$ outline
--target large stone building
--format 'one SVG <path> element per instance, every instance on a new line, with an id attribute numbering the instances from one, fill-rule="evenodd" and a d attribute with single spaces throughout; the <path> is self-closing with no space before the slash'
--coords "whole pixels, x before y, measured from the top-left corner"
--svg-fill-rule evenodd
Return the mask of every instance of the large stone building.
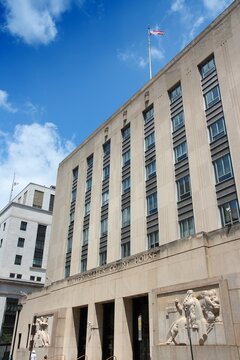
<path id="1" fill-rule="evenodd" d="M 55 191 L 55 187 L 47 187 L 30 183 L 5 207 L 0 212 L 0 331 L 0 359 L 9 352 L 12 337 L 18 301 L 24 295 L 42 288 L 45 282 L 48 249 L 52 219 L 52 215 Z"/>
<path id="2" fill-rule="evenodd" d="M 17 360 L 28 360 L 30 343 L 40 359 L 46 354 L 57 360 L 73 360 L 79 357 L 91 360 L 147 360 L 209 359 L 240 360 L 240 235 L 239 215 L 240 173 L 239 149 L 240 139 L 240 1 L 237 0 L 81 145 L 66 158 L 59 166 L 55 207 L 47 271 L 48 283 L 44 289 L 27 297 L 20 315 L 15 352 Z M 29 332 L 30 325 L 34 323 L 33 332 Z"/>

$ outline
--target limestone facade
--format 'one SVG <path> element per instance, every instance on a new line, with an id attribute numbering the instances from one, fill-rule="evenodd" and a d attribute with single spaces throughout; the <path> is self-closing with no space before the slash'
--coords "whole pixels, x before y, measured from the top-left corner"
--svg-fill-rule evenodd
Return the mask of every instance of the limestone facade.
<path id="1" fill-rule="evenodd" d="M 50 319 L 49 345 L 34 346 L 38 357 L 48 356 L 57 359 L 73 360 L 81 356 L 91 360 L 105 360 L 111 356 L 118 360 L 191 359 L 191 350 L 195 360 L 204 358 L 240 360 L 240 322 L 239 311 L 240 265 L 239 258 L 240 244 L 239 205 L 240 175 L 239 154 L 240 132 L 240 43 L 238 37 L 240 30 L 240 1 L 235 1 L 232 5 L 83 143 L 59 165 L 55 206 L 47 270 L 48 282 L 44 289 L 26 298 L 17 329 L 19 341 L 15 349 L 18 360 L 26 360 L 29 356 L 29 344 L 34 344 L 35 331 L 26 331 L 39 317 Z"/>

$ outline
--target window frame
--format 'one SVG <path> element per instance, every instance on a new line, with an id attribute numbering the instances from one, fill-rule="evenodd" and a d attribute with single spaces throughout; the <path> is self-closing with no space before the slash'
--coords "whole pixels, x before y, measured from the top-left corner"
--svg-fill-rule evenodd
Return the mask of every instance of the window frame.
<path id="1" fill-rule="evenodd" d="M 109 190 L 107 190 L 103 192 L 102 195 L 102 206 L 103 206 L 109 203 Z"/>
<path id="2" fill-rule="evenodd" d="M 27 222 L 25 221 L 21 221 L 20 226 L 20 230 L 25 231 L 27 230 Z"/>
<path id="3" fill-rule="evenodd" d="M 182 91 L 181 84 L 180 82 L 178 83 L 173 87 L 169 90 L 169 94 L 170 102 L 172 103 L 174 102 L 182 96 Z M 180 89 L 180 91 L 177 90 Z M 176 91 L 176 95 L 175 93 Z"/>
<path id="4" fill-rule="evenodd" d="M 147 209 L 147 216 L 154 214 L 158 211 L 157 194 L 157 192 L 155 192 L 151 194 L 146 197 Z"/>
<path id="5" fill-rule="evenodd" d="M 17 247 L 24 248 L 25 240 L 26 239 L 22 237 L 18 237 Z"/>
<path id="6" fill-rule="evenodd" d="M 187 143 L 188 142 L 184 141 L 178 145 L 174 147 L 175 161 L 175 163 L 177 163 L 187 158 L 188 157 L 187 144 Z M 181 149 L 180 154 L 181 155 L 176 154 L 178 153 L 178 149 Z M 185 151 L 184 153 L 183 151 L 183 147 Z"/>
<path id="7" fill-rule="evenodd" d="M 149 135 L 145 137 L 145 142 L 144 140 L 145 146 L 145 151 L 149 151 L 148 150 L 153 148 L 155 145 L 155 133 L 153 130 Z"/>
<path id="8" fill-rule="evenodd" d="M 122 181 L 122 194 L 124 194 L 130 191 L 131 187 L 131 179 L 129 175 L 128 177 L 123 180 Z"/>
<path id="9" fill-rule="evenodd" d="M 131 246 L 130 241 L 128 241 L 126 242 L 121 244 L 121 258 L 125 258 L 131 255 Z"/>
<path id="10" fill-rule="evenodd" d="M 149 164 L 148 164 L 145 166 L 146 180 L 148 180 L 153 177 L 156 176 L 156 160 L 151 161 Z M 148 171 L 152 168 L 155 170 L 150 172 L 151 171 Z M 154 166 L 151 165 L 154 164 Z"/>
<path id="11" fill-rule="evenodd" d="M 147 239 L 148 249 L 151 249 L 159 246 L 159 230 L 156 230 L 148 234 L 147 235 Z"/>
<path id="12" fill-rule="evenodd" d="M 188 198 L 191 197 L 191 190 L 190 175 L 186 175 L 176 181 L 177 188 L 178 200 L 179 202 Z"/>
<path id="13" fill-rule="evenodd" d="M 179 222 L 180 233 L 180 237 L 181 239 L 192 235 L 195 234 L 195 229 L 194 216 L 187 218 Z M 192 222 L 192 227 L 188 226 L 190 225 L 190 222 Z M 186 225 L 187 225 L 186 229 L 182 228 Z"/>
<path id="14" fill-rule="evenodd" d="M 221 117 L 221 118 L 217 120 L 208 126 L 210 142 L 211 143 L 226 135 L 226 129 L 224 117 Z M 221 121 L 222 125 L 222 130 L 218 130 L 220 129 L 220 126 L 218 125 Z M 217 130 L 216 134 L 214 134 L 214 130 L 213 132 L 214 127 L 215 126 Z"/>
<path id="15" fill-rule="evenodd" d="M 127 207 L 123 209 L 122 210 L 122 228 L 129 226 L 130 226 L 131 218 L 131 210 L 129 205 L 128 207 Z"/>
<path id="16" fill-rule="evenodd" d="M 103 180 L 105 180 L 109 178 L 110 174 L 110 165 L 109 164 L 103 167 Z"/>
<path id="17" fill-rule="evenodd" d="M 233 177 L 233 170 L 231 161 L 231 157 L 229 153 L 217 159 L 213 162 L 215 177 L 217 185 L 218 184 L 224 182 L 224 181 Z M 224 159 L 228 159 L 228 163 L 227 165 L 224 161 Z M 218 174 L 222 172 L 222 175 Z"/>
<path id="18" fill-rule="evenodd" d="M 129 165 L 131 160 L 131 155 L 130 150 L 128 150 L 122 154 L 122 167 Z"/>
<path id="19" fill-rule="evenodd" d="M 202 80 L 203 79 L 205 78 L 216 69 L 216 65 L 214 56 L 210 56 L 208 59 L 201 64 L 200 64 L 199 68 Z M 212 61 L 214 66 L 210 67 L 208 66 L 206 71 L 205 72 L 204 67 L 210 64 Z"/>
<path id="20" fill-rule="evenodd" d="M 130 125 L 125 126 L 121 131 L 122 135 L 122 141 L 124 141 L 130 138 L 131 133 L 130 129 Z"/>
<path id="21" fill-rule="evenodd" d="M 18 254 L 16 254 L 15 257 L 14 265 L 19 265 L 19 267 L 22 263 L 22 260 L 23 256 Z"/>
<path id="22" fill-rule="evenodd" d="M 223 228 L 225 226 L 232 225 L 240 221 L 240 217 L 239 204 L 237 199 L 233 199 L 219 206 L 220 214 Z M 233 210 L 237 212 L 237 218 L 236 216 L 234 220 L 233 218 Z M 230 209 L 230 211 L 229 213 L 225 213 L 229 211 L 227 210 Z M 229 216 L 229 219 L 227 219 L 227 216 Z M 233 205 L 235 206 L 232 206 Z"/>
<path id="23" fill-rule="evenodd" d="M 154 107 L 152 104 L 150 107 L 143 112 L 143 115 L 145 124 L 149 122 L 154 119 Z"/>
<path id="24" fill-rule="evenodd" d="M 84 245 L 88 244 L 89 240 L 89 229 L 88 227 L 84 229 L 83 228 L 82 239 L 82 245 Z"/>
<path id="25" fill-rule="evenodd" d="M 108 218 L 105 218 L 101 220 L 100 227 L 100 237 L 103 237 L 108 235 Z"/>
<path id="26" fill-rule="evenodd" d="M 172 119 L 172 128 L 173 132 L 179 129 L 185 125 L 184 111 L 181 111 L 181 112 L 177 114 L 173 117 L 172 117 L 171 121 Z M 181 121 L 178 120 L 180 119 Z"/>
<path id="27" fill-rule="evenodd" d="M 204 93 L 205 105 L 206 110 L 210 108 L 216 104 L 217 102 L 221 100 L 221 97 L 219 85 L 217 85 L 215 86 L 205 94 Z M 214 90 L 216 90 L 217 88 L 217 91 L 218 97 L 213 98 Z M 208 100 L 208 96 L 209 94 L 213 94 L 211 96 L 212 99 Z"/>

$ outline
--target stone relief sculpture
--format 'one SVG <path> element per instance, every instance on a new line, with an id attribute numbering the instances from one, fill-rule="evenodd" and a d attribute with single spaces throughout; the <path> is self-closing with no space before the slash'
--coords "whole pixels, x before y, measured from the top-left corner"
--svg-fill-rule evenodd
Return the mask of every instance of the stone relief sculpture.
<path id="1" fill-rule="evenodd" d="M 163 344 L 168 345 L 186 345 L 188 342 L 188 334 L 187 330 L 191 329 L 192 334 L 199 345 L 204 345 L 208 337 L 208 335 L 212 330 L 217 322 L 221 322 L 220 315 L 220 304 L 215 288 L 210 290 L 203 290 L 197 297 L 192 290 L 188 290 L 186 295 L 183 300 L 182 305 L 177 298 L 174 303 L 175 309 L 174 313 L 178 313 L 178 317 L 171 325 L 167 335 L 167 341 Z"/>
<path id="2" fill-rule="evenodd" d="M 36 332 L 34 336 L 34 347 L 46 347 L 50 345 L 50 340 L 48 330 L 48 317 L 45 317 L 41 316 L 43 317 L 38 317 L 36 320 Z"/>

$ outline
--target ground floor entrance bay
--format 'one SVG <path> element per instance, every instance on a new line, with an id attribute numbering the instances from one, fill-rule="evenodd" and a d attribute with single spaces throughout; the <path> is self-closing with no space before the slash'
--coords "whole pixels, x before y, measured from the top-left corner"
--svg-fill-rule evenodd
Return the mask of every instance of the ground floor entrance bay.
<path id="1" fill-rule="evenodd" d="M 169 248 L 163 246 L 93 270 L 55 282 L 41 290 L 23 299 L 23 305 L 14 335 L 16 339 L 13 351 L 13 360 L 28 360 L 32 349 L 36 351 L 38 359 L 42 359 L 46 354 L 52 360 L 165 360 L 191 360 L 191 355 L 196 360 L 205 358 L 223 360 L 240 360 L 240 348 L 239 335 L 240 323 L 239 312 L 240 264 L 239 260 L 240 248 L 240 225 L 230 232 L 220 230 L 209 234 L 201 233 L 190 239 L 172 242 Z"/>

